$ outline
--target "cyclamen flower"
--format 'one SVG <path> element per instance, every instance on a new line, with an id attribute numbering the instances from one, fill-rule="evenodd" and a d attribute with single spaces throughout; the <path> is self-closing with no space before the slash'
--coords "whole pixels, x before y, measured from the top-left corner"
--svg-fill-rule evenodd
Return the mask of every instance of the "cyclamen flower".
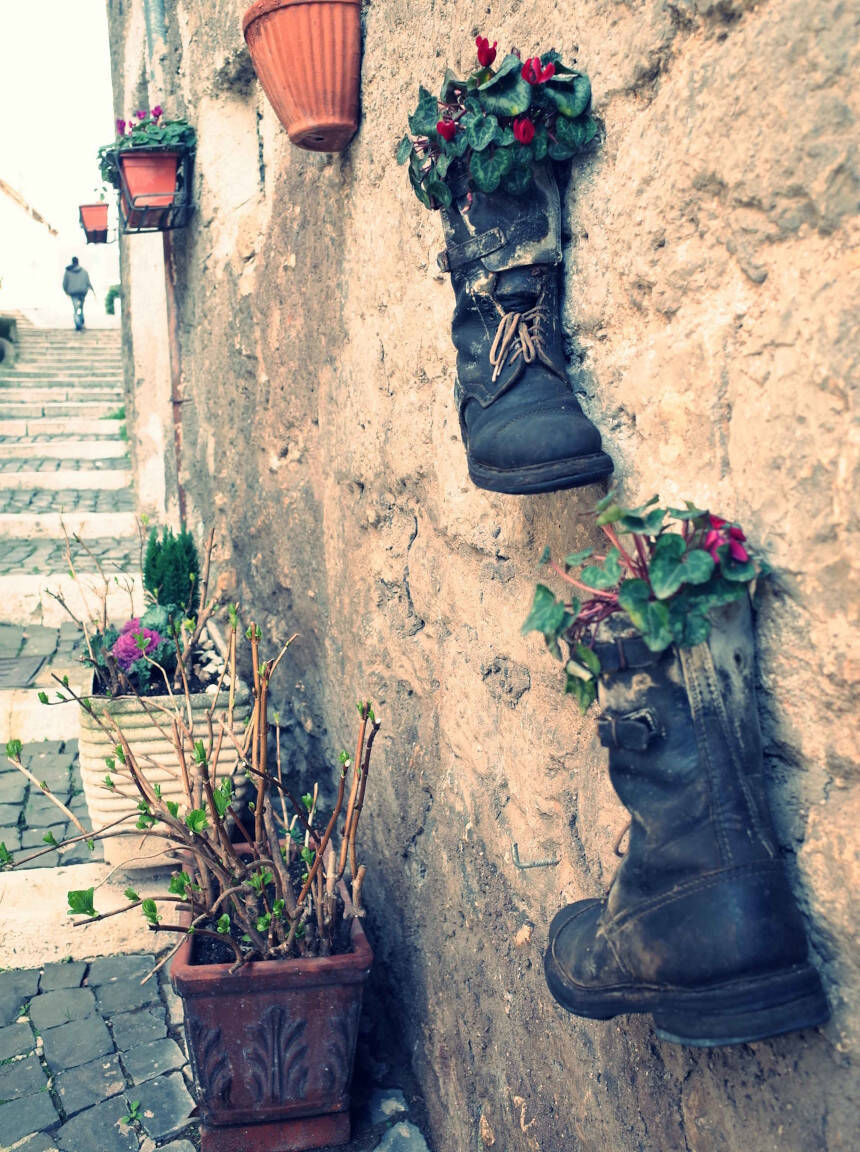
<path id="1" fill-rule="evenodd" d="M 526 60 L 521 71 L 522 78 L 532 85 L 542 84 L 552 78 L 555 73 L 555 66 L 553 62 L 549 62 L 545 67 L 541 67 L 540 57 L 533 57 Z"/>
<path id="2" fill-rule="evenodd" d="M 126 129 L 126 120 L 119 118 L 115 121 L 117 133 L 120 135 L 124 134 Z"/>
<path id="3" fill-rule="evenodd" d="M 729 525 L 726 520 L 718 516 L 710 515 L 709 520 L 711 527 L 704 537 L 701 547 L 710 554 L 715 563 L 719 562 L 719 547 L 728 543 L 730 557 L 738 563 L 746 563 L 749 559 L 749 555 L 743 544 L 746 539 L 745 535 L 741 528 L 735 525 Z"/>
<path id="4" fill-rule="evenodd" d="M 155 119 L 160 118 L 163 114 L 163 108 L 159 105 L 157 105 L 151 109 L 151 116 Z"/>
<path id="5" fill-rule="evenodd" d="M 492 65 L 497 55 L 497 41 L 490 47 L 488 39 L 477 35 L 476 40 L 478 62 L 483 67 L 488 67 Z"/>
<path id="6" fill-rule="evenodd" d="M 137 110 L 134 115 L 141 121 L 145 119 L 148 113 L 144 110 Z"/>
<path id="7" fill-rule="evenodd" d="M 162 642 L 162 638 L 159 633 L 151 629 L 141 627 L 139 618 L 132 618 L 124 626 L 119 636 L 111 649 L 111 653 L 124 671 L 128 672 L 135 661 L 148 654 Z M 146 644 L 143 652 L 138 645 L 138 637 L 146 637 Z"/>
<path id="8" fill-rule="evenodd" d="M 530 144 L 535 135 L 535 126 L 531 119 L 526 116 L 519 116 L 514 121 L 512 127 L 514 136 L 517 141 L 525 145 Z"/>
<path id="9" fill-rule="evenodd" d="M 447 120 L 439 120 L 436 125 L 436 130 L 448 143 L 454 138 L 456 131 L 456 125 L 453 121 Z"/>

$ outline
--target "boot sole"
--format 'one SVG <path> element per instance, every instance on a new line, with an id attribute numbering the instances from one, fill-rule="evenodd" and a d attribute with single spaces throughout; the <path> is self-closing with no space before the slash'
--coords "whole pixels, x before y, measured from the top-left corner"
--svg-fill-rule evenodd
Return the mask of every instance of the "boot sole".
<path id="1" fill-rule="evenodd" d="M 589 485 L 600 481 L 612 473 L 614 465 L 607 453 L 600 452 L 593 455 L 507 470 L 495 468 L 470 460 L 468 462 L 470 476 L 476 487 L 501 493 L 522 495 L 548 492 Z"/>
<path id="2" fill-rule="evenodd" d="M 605 1020 L 619 1015 L 651 1013 L 659 1039 L 686 1046 L 709 1047 L 751 1042 L 805 1028 L 817 1027 L 828 1020 L 830 1012 L 817 971 L 807 964 L 754 978 L 739 979 L 699 989 L 664 988 L 633 986 L 594 990 L 572 984 L 561 974 L 548 952 L 545 958 L 545 973 L 548 986 L 555 999 L 570 1013 L 586 1018 Z"/>

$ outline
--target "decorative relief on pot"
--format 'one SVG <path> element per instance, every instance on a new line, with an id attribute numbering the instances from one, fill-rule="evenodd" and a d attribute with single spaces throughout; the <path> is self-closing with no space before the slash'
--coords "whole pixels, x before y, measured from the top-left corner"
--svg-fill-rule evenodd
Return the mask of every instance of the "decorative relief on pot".
<path id="1" fill-rule="evenodd" d="M 196 1019 L 191 1018 L 187 1022 L 189 1049 L 193 1068 L 203 1102 L 212 1106 L 231 1107 L 233 1078 L 228 1055 L 224 1049 L 220 1028 L 209 1028 Z"/>
<path id="2" fill-rule="evenodd" d="M 354 1003 L 342 1014 L 333 1016 L 329 1022 L 330 1028 L 330 1035 L 326 1045 L 326 1058 L 321 1070 L 321 1081 L 322 1089 L 325 1093 L 340 1094 L 346 1092 L 350 1083 L 360 1007 L 360 1003 Z"/>
<path id="3" fill-rule="evenodd" d="M 250 1031 L 251 1043 L 246 1053 L 248 1072 L 246 1083 L 257 1105 L 272 1105 L 305 1099 L 309 1070 L 305 1037 L 306 1021 L 291 1019 L 289 1012 L 281 1006 L 273 1006 L 261 1015 L 259 1030 Z"/>

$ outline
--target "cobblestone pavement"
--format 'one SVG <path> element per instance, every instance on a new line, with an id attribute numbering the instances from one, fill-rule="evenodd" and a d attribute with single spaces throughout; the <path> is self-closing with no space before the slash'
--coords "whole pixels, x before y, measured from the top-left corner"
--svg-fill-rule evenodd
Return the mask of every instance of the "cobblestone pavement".
<path id="1" fill-rule="evenodd" d="M 0 459 L 0 473 L 38 472 L 103 471 L 122 470 L 128 467 L 127 457 L 110 458 L 93 461 L 84 461 L 78 458 L 45 458 L 38 455 L 26 458 L 16 458 Z M 0 454 L 4 451 L 0 441 Z"/>
<path id="2" fill-rule="evenodd" d="M 8 490 L 0 492 L 0 513 L 37 513 L 62 512 L 71 516 L 79 512 L 133 512 L 135 508 L 134 493 L 128 489 L 110 490 L 85 490 L 63 489 L 58 491 L 46 491 Z"/>
<path id="3" fill-rule="evenodd" d="M 64 540 L 11 540 L 0 540 L 0 575 L 27 573 L 64 573 L 67 569 Z M 75 563 L 78 572 L 93 572 L 97 570 L 96 559 L 100 562 L 108 573 L 117 572 L 128 573 L 140 570 L 140 545 L 138 541 L 112 538 L 87 539 L 87 545 L 93 557 L 76 550 Z"/>

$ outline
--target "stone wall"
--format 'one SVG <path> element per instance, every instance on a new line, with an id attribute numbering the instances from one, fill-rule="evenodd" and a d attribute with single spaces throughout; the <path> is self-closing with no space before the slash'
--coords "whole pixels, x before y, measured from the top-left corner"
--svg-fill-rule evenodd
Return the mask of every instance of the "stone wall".
<path id="1" fill-rule="evenodd" d="M 472 1152 L 478 1139 L 505 1152 L 737 1152 L 847 1152 L 857 1146 L 860 1015 L 857 706 L 857 427 L 852 423 L 860 315 L 858 277 L 857 8 L 840 0 L 583 0 L 578 5 L 396 0 L 366 6 L 361 131 L 343 156 L 321 156 L 293 149 L 253 77 L 241 35 L 242 0 L 175 1 L 168 14 L 164 89 L 148 95 L 197 123 L 196 217 L 172 242 L 182 381 L 182 476 L 193 526 L 219 524 L 224 567 L 244 605 L 273 634 L 301 633 L 279 689 L 287 758 L 309 778 L 350 741 L 357 697 L 372 696 L 382 721 L 365 835 L 377 973 L 428 1101 L 437 1152 Z M 626 819 L 610 788 L 592 714 L 583 719 L 559 691 L 558 671 L 537 637 L 520 636 L 543 546 L 573 550 L 589 541 L 582 517 L 599 494 L 594 489 L 523 498 L 486 494 L 469 485 L 452 396 L 451 287 L 434 265 L 442 228 L 415 200 L 392 156 L 420 82 L 435 90 L 445 65 L 468 69 L 477 32 L 529 54 L 553 45 L 590 74 L 606 137 L 596 154 L 577 165 L 566 199 L 565 323 L 572 360 L 582 363 L 586 409 L 601 429 L 625 498 L 690 498 L 740 522 L 776 568 L 759 608 L 760 703 L 775 821 L 835 1014 L 827 1028 L 754 1045 L 700 1052 L 658 1042 L 647 1017 L 591 1023 L 568 1017 L 547 995 L 540 965 L 548 921 L 563 902 L 604 892 L 616 865 L 612 846 Z M 109 0 L 119 113 L 138 90 L 144 39 L 143 0 Z M 519 872 L 511 862 L 514 842 L 524 859 L 558 857 L 558 866 Z"/>

